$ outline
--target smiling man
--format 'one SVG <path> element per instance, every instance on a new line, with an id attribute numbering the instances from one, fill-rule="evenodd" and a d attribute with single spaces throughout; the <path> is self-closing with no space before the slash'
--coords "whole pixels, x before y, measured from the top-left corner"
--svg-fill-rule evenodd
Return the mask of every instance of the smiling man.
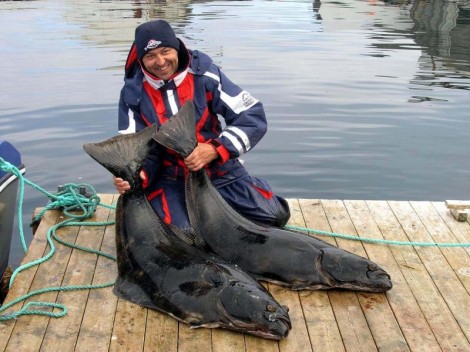
<path id="1" fill-rule="evenodd" d="M 188 172 L 205 168 L 212 182 L 226 201 L 238 212 L 256 222 L 283 227 L 291 215 L 287 203 L 284 199 L 274 194 L 266 181 L 250 176 L 238 158 L 253 148 L 266 133 L 267 123 L 262 103 L 235 84 L 215 65 L 209 56 L 196 50 L 188 50 L 166 21 L 156 20 L 139 25 L 135 30 L 135 39 L 126 62 L 125 83 L 121 91 L 119 110 L 119 133 L 134 133 L 154 123 L 160 126 L 170 118 L 189 100 L 193 101 L 195 108 L 198 145 L 186 159 L 182 160 L 178 155 L 155 144 L 141 173 L 147 197 L 158 215 L 166 222 L 185 228 L 189 226 L 184 197 L 184 179 Z M 114 185 L 121 194 L 130 188 L 126 180 L 115 178 Z M 218 117 L 224 120 L 224 128 Z"/>

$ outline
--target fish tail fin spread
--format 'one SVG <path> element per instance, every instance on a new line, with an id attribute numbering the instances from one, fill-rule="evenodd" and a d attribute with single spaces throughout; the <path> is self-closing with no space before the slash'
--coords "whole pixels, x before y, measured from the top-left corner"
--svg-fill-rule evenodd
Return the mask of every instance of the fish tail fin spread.
<path id="1" fill-rule="evenodd" d="M 102 142 L 96 143 L 88 143 L 83 145 L 84 150 L 95 160 L 114 175 L 130 182 L 132 188 L 140 181 L 139 173 L 144 163 L 152 143 L 152 139 L 156 130 L 156 125 L 152 125 L 138 132 L 130 134 L 118 135 Z"/>
<path id="2" fill-rule="evenodd" d="M 190 155 L 191 153 L 197 145 L 194 106 L 192 102 L 188 100 L 179 111 L 160 127 L 153 139 L 165 147 L 174 151 L 184 158 Z"/>

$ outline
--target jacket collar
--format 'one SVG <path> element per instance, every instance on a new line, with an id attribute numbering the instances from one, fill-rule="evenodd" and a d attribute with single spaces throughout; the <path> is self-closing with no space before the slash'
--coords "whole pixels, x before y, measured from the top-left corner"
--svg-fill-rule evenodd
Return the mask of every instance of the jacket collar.
<path id="1" fill-rule="evenodd" d="M 182 71 L 180 71 L 174 74 L 170 79 L 165 81 L 165 80 L 160 79 L 152 75 L 148 72 L 142 66 L 142 71 L 144 75 L 144 81 L 148 82 L 150 86 L 157 90 L 173 82 L 176 87 L 178 87 L 184 79 L 186 76 L 189 70 L 189 66 Z"/>

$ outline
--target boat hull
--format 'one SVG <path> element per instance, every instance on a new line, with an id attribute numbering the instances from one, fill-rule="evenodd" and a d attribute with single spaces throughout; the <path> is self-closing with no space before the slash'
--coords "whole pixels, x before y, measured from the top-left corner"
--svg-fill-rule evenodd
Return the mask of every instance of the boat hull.
<path id="1" fill-rule="evenodd" d="M 17 176 L 8 172 L 0 170 L 0 279 L 2 278 L 8 265 L 11 241 L 12 236 L 17 203 L 17 196 L 19 184 L 19 180 Z M 15 166 L 19 169 L 21 173 L 25 173 L 25 168 L 21 160 L 21 156 L 18 150 L 9 143 L 4 141 L 0 141 L 0 156 L 2 159 Z"/>

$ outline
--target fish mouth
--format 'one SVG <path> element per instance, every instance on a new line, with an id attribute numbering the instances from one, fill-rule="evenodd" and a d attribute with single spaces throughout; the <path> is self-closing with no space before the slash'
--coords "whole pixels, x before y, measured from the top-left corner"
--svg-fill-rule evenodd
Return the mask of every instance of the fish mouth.
<path id="1" fill-rule="evenodd" d="M 390 290 L 393 286 L 390 275 L 384 270 L 374 263 L 370 263 L 372 264 L 369 264 L 368 269 L 366 273 L 367 277 L 377 282 L 376 286 L 379 291 L 374 291 L 377 292 L 382 292 Z"/>
<path id="2" fill-rule="evenodd" d="M 268 339 L 276 340 L 280 340 L 287 337 L 292 326 L 289 318 L 281 316 L 277 316 L 274 321 L 270 321 L 271 325 L 269 328 L 265 326 L 258 326 L 254 329 L 248 330 L 243 328 L 242 331 L 249 333 L 256 336 L 262 337 Z M 272 324 L 276 324 L 273 327 Z"/>
<path id="3" fill-rule="evenodd" d="M 362 264 L 362 269 L 353 271 L 360 274 L 353 275 L 351 272 L 347 262 L 341 261 L 331 260 L 329 252 L 328 254 L 322 250 L 317 259 L 317 270 L 323 274 L 323 279 L 326 289 L 343 289 L 378 293 L 388 291 L 393 287 L 390 275 L 378 265 L 372 262 Z M 351 254 L 351 256 L 356 257 L 355 255 Z M 364 260 L 364 258 L 359 259 Z"/>
<path id="4" fill-rule="evenodd" d="M 291 322 L 288 315 L 288 310 L 286 306 L 284 310 L 282 308 L 280 312 L 276 311 L 276 313 L 264 312 L 264 317 L 270 322 L 278 325 L 270 328 L 270 330 L 263 332 L 269 335 L 271 331 L 275 330 L 275 334 L 271 333 L 272 337 L 278 339 L 282 338 L 287 337 L 289 331 L 292 327 Z"/>
<path id="5" fill-rule="evenodd" d="M 287 312 L 273 313 L 264 312 L 263 315 L 268 324 L 262 324 L 254 322 L 250 322 L 250 323 L 237 319 L 228 313 L 225 308 L 221 305 L 220 310 L 224 323 L 220 327 L 242 332 L 268 339 L 276 340 L 280 340 L 287 337 L 292 326 Z"/>
<path id="6" fill-rule="evenodd" d="M 264 338 L 274 340 L 280 340 L 287 337 L 289 333 L 290 329 L 290 322 L 288 322 L 284 320 L 278 322 L 280 323 L 279 329 L 277 329 L 274 333 L 272 330 L 268 330 L 260 329 L 253 331 L 249 332 L 250 334 Z"/>

